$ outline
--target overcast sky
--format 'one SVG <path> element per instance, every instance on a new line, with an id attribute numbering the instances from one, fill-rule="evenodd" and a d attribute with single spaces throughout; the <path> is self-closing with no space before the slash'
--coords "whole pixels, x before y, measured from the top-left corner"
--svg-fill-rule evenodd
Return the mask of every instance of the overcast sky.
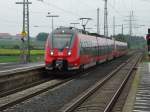
<path id="1" fill-rule="evenodd" d="M 96 31 L 96 9 L 100 7 L 100 16 L 101 34 L 103 34 L 103 30 L 104 6 L 104 1 L 102 0 L 43 0 L 43 2 L 36 0 L 28 0 L 32 2 L 32 5 L 30 5 L 30 28 L 31 36 L 35 36 L 40 32 L 50 32 L 51 30 L 51 19 L 46 17 L 47 16 L 47 12 L 51 12 L 51 14 L 59 15 L 60 17 L 59 18 L 55 18 L 54 23 L 55 27 L 60 26 L 70 26 L 71 21 L 72 22 L 80 22 L 79 19 L 81 17 L 89 17 L 93 19 L 94 20 L 89 21 L 87 27 L 93 29 L 89 29 L 93 32 Z M 108 15 L 109 31 L 109 35 L 112 35 L 112 31 L 113 16 L 115 16 L 116 20 L 116 25 L 119 25 L 124 24 L 124 33 L 127 34 L 129 33 L 129 22 L 127 21 L 129 18 L 130 11 L 132 11 L 133 9 L 134 15 L 134 19 L 135 21 L 133 23 L 135 27 L 139 26 L 140 25 L 146 25 L 139 28 L 134 28 L 133 31 L 134 35 L 145 35 L 147 32 L 148 27 L 150 27 L 150 1 L 148 0 L 108 0 Z M 22 30 L 22 5 L 16 5 L 15 2 L 19 2 L 24 0 L 1 0 L 0 3 L 0 33 L 4 33 L 7 32 L 12 34 L 16 34 L 21 32 Z M 121 32 L 121 27 L 117 26 L 119 27 L 116 27 L 116 34 Z M 76 27 L 81 28 L 81 24 Z M 40 26 L 38 27 L 33 27 L 35 26 Z"/>

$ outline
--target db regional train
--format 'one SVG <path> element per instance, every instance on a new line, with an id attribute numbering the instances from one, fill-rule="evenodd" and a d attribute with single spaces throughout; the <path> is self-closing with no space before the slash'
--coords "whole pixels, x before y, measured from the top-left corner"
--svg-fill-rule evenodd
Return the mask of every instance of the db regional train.
<path id="1" fill-rule="evenodd" d="M 56 29 L 49 35 L 46 43 L 45 52 L 45 61 L 46 69 L 51 71 L 55 70 L 62 71 L 67 71 L 84 69 L 88 68 L 97 64 L 126 54 L 127 52 L 127 43 L 122 42 L 113 40 L 97 34 L 91 33 L 89 33 L 85 31 L 70 27 L 62 27 Z"/>

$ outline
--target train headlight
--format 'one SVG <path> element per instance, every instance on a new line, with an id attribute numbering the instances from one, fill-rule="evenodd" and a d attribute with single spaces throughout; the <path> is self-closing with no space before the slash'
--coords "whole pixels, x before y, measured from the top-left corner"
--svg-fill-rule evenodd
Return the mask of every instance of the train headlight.
<path id="1" fill-rule="evenodd" d="M 68 51 L 68 55 L 70 56 L 72 54 L 71 51 Z"/>
<path id="2" fill-rule="evenodd" d="M 54 55 L 54 52 L 52 51 L 49 53 L 52 55 Z"/>

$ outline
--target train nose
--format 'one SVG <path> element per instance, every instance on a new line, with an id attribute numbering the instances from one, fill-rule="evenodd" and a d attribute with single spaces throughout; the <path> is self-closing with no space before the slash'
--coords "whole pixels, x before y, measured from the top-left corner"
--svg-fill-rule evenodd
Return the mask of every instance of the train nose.
<path id="1" fill-rule="evenodd" d="M 66 60 L 56 60 L 55 63 L 55 67 L 54 68 L 61 71 L 67 70 L 68 66 L 68 64 Z"/>
<path id="2" fill-rule="evenodd" d="M 63 61 L 61 60 L 57 60 L 56 63 L 55 68 L 59 69 L 60 70 L 64 69 L 63 68 Z"/>

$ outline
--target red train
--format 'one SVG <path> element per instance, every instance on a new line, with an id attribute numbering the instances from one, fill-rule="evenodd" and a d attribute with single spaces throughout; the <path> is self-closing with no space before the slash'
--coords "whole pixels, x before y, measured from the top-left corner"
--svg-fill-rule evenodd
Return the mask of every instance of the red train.
<path id="1" fill-rule="evenodd" d="M 49 70 L 53 70 L 66 71 L 80 69 L 84 69 L 105 61 L 113 59 L 114 57 L 118 57 L 122 55 L 126 54 L 127 50 L 127 43 L 112 40 L 96 34 L 90 34 L 82 30 L 77 29 L 73 28 L 67 28 L 63 27 L 65 28 L 58 28 L 53 31 L 49 36 L 46 43 L 45 55 L 45 59 L 46 69 Z"/>

